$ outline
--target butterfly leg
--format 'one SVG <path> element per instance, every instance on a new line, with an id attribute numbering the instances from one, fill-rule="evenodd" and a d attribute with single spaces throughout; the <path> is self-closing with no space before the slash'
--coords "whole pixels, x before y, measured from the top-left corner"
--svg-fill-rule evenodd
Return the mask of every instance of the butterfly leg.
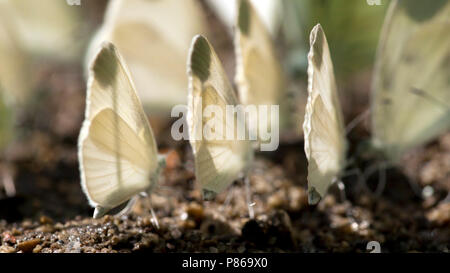
<path id="1" fill-rule="evenodd" d="M 252 202 L 252 195 L 251 191 L 249 175 L 247 174 L 244 179 L 246 192 L 246 198 L 249 215 L 250 219 L 254 219 L 254 208 L 253 208 L 255 204 L 256 203 Z"/>
<path id="2" fill-rule="evenodd" d="M 355 117 L 347 126 L 345 130 L 347 135 L 361 122 L 365 120 L 370 113 L 371 111 L 371 109 L 369 108 L 362 113 Z"/>
<path id="3" fill-rule="evenodd" d="M 386 181 L 386 170 L 384 169 L 382 173 L 381 168 L 382 166 L 383 168 L 383 163 L 378 163 L 370 166 L 364 171 L 362 181 L 363 181 L 363 185 L 366 190 L 372 194 L 377 195 L 375 196 L 380 196 L 382 192 L 384 189 Z M 367 182 L 372 175 L 377 171 L 380 173 L 379 177 L 379 181 L 376 189 L 375 192 L 372 192 L 369 187 L 368 188 Z"/>
<path id="4" fill-rule="evenodd" d="M 228 207 L 231 201 L 231 200 L 234 196 L 234 187 L 232 184 L 231 187 L 229 189 L 224 202 L 220 209 L 221 213 L 222 212 L 224 211 L 226 207 Z"/>
<path id="5" fill-rule="evenodd" d="M 341 202 L 347 201 L 346 200 L 345 186 L 344 183 L 341 181 L 343 180 L 338 180 L 337 182 L 338 190 L 339 188 Z"/>
<path id="6" fill-rule="evenodd" d="M 150 195 L 149 198 L 150 210 L 152 217 L 151 221 L 153 225 L 156 229 L 159 229 L 160 228 L 158 219 L 155 212 L 153 208 L 151 197 Z"/>
<path id="7" fill-rule="evenodd" d="M 407 180 L 409 185 L 413 192 L 416 196 L 422 199 L 424 196 L 422 189 L 419 185 L 419 184 L 416 180 L 412 178 L 408 178 Z"/>
<path id="8" fill-rule="evenodd" d="M 0 181 L 3 187 L 7 197 L 12 197 L 16 195 L 16 188 L 14 183 L 13 176 L 11 173 L 11 169 L 8 168 L 8 166 L 4 167 L 2 167 L 0 166 L 1 173 L 3 173 L 0 176 Z"/>
<path id="9" fill-rule="evenodd" d="M 382 194 L 385 188 L 386 184 L 386 168 L 387 168 L 385 163 L 380 163 L 379 166 L 379 181 L 375 191 L 375 196 L 380 197 Z"/>
<path id="10" fill-rule="evenodd" d="M 443 204 L 450 203 L 450 191 L 445 198 L 439 202 L 439 204 Z"/>
<path id="11" fill-rule="evenodd" d="M 347 171 L 341 175 L 340 180 L 335 180 L 336 183 L 340 192 L 341 202 L 345 201 L 346 199 L 345 185 L 342 180 L 345 177 L 357 175 L 357 180 L 356 187 L 360 188 L 361 187 L 365 188 L 365 180 L 364 175 L 359 168 L 354 168 L 348 171 Z"/>
<path id="12" fill-rule="evenodd" d="M 151 194 L 148 192 L 142 192 L 141 191 L 140 196 L 148 199 L 150 209 L 149 207 L 149 209 L 152 217 L 151 222 L 153 226 L 157 229 L 159 229 L 159 222 L 155 212 L 154 211 L 152 203 Z"/>
<path id="13" fill-rule="evenodd" d="M 365 177 L 363 173 L 359 168 L 356 168 L 355 170 L 355 174 L 356 174 L 358 178 L 357 177 L 357 182 L 356 187 L 355 187 L 357 191 L 363 189 L 367 189 Z"/>

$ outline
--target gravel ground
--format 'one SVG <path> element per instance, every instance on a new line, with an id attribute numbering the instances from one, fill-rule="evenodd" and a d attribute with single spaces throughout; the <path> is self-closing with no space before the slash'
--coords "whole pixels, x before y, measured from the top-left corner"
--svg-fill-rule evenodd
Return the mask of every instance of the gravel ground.
<path id="1" fill-rule="evenodd" d="M 162 252 L 365 252 L 368 241 L 379 241 L 383 252 L 448 252 L 450 240 L 450 203 L 444 201 L 450 185 L 450 133 L 427 146 L 406 156 L 401 168 L 389 170 L 386 189 L 381 197 L 371 194 L 378 182 L 376 175 L 364 185 L 356 183 L 356 177 L 350 176 L 344 179 L 346 186 L 346 199 L 342 199 L 336 187 L 332 187 L 325 199 L 316 206 L 307 205 L 306 182 L 306 161 L 301 142 L 281 146 L 276 153 L 257 154 L 250 176 L 256 219 L 249 220 L 242 181 L 236 181 L 228 191 L 220 195 L 213 201 L 203 201 L 195 180 L 191 152 L 188 143 L 162 144 L 160 151 L 168 155 L 167 168 L 151 198 L 159 223 L 159 229 L 151 220 L 149 198 L 140 198 L 130 214 L 122 216 L 109 216 L 96 220 L 89 217 L 93 214 L 80 188 L 76 144 L 78 130 L 83 114 L 70 108 L 73 103 L 82 105 L 84 99 L 77 88 L 58 89 L 42 113 L 59 113 L 45 119 L 35 119 L 30 115 L 23 121 L 33 129 L 10 147 L 1 162 L 1 167 L 14 177 L 17 193 L 15 197 L 7 197 L 1 190 L 0 208 L 0 252 L 132 252 L 139 251 Z M 408 176 L 426 191 L 428 197 L 423 199 L 416 196 L 407 182 Z M 77 75 L 69 71 L 62 76 L 68 81 L 78 82 Z M 74 128 L 55 127 L 61 118 L 67 125 L 71 119 Z M 231 201 L 224 205 L 226 197 Z"/>

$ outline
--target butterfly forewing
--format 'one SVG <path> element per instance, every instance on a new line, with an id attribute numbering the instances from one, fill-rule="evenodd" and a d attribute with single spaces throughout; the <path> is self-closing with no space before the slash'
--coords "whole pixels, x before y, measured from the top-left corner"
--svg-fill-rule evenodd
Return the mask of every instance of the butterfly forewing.
<path id="1" fill-rule="evenodd" d="M 308 56 L 308 99 L 303 127 L 305 140 L 305 152 L 308 159 L 308 190 L 310 203 L 317 203 L 325 194 L 332 181 L 338 178 L 340 173 L 345 165 L 346 141 L 342 113 L 338 98 L 332 63 L 326 38 L 321 26 L 318 25 L 313 28 L 310 38 L 310 43 L 311 47 Z"/>
<path id="2" fill-rule="evenodd" d="M 130 199 L 134 195 L 148 189 L 151 185 L 158 166 L 156 144 L 149 124 L 136 93 L 127 68 L 123 60 L 113 45 L 109 43 L 105 43 L 93 62 L 89 73 L 86 115 L 79 138 L 79 156 L 82 186 L 91 204 L 96 207 L 101 207 L 105 209 L 111 209 Z"/>
<path id="3" fill-rule="evenodd" d="M 189 93 L 188 100 L 188 118 L 190 141 L 193 151 L 195 159 L 196 175 L 197 180 L 204 189 L 212 192 L 219 193 L 225 189 L 228 185 L 238 178 L 240 173 L 246 168 L 252 155 L 248 140 L 228 139 L 226 135 L 227 128 L 235 132 L 237 127 L 245 121 L 238 117 L 233 116 L 234 123 L 225 117 L 227 105 L 234 106 L 238 105 L 238 101 L 234 92 L 226 76 L 219 59 L 208 41 L 202 36 L 196 36 L 193 40 L 188 61 Z M 219 127 L 223 128 L 222 133 L 217 132 L 217 138 L 211 139 L 207 139 L 204 134 L 204 127 L 211 123 L 210 118 L 203 116 L 203 110 L 208 106 L 214 105 L 221 109 L 223 116 L 212 121 L 221 123 Z"/>

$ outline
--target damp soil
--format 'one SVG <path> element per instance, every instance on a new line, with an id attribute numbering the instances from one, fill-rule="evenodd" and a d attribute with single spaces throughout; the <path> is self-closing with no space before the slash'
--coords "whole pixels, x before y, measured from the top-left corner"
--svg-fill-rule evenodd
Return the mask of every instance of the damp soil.
<path id="1" fill-rule="evenodd" d="M 22 111 L 19 125 L 24 129 L 2 155 L 0 163 L 2 181 L 11 178 L 17 190 L 15 196 L 7 196 L 5 186 L 0 189 L 0 252 L 134 252 L 138 251 L 161 252 L 366 252 L 367 242 L 378 241 L 383 252 L 448 252 L 450 240 L 450 203 L 444 200 L 450 187 L 450 134 L 446 134 L 427 146 L 408 154 L 398 167 L 387 169 L 387 185 L 380 197 L 373 194 L 379 182 L 379 175 L 375 174 L 364 183 L 358 182 L 357 176 L 348 176 L 343 180 L 346 187 L 345 199 L 334 185 L 328 195 L 316 206 L 307 205 L 306 182 L 306 161 L 301 140 L 280 146 L 276 152 L 257 153 L 250 175 L 255 214 L 255 219 L 249 219 L 243 181 L 237 181 L 225 192 L 212 201 L 203 201 L 194 174 L 192 153 L 188 143 L 171 141 L 167 135 L 169 126 L 157 126 L 159 150 L 167 155 L 167 167 L 151 197 L 152 204 L 158 220 L 158 227 L 151 216 L 149 198 L 140 198 L 129 214 L 118 216 L 106 216 L 97 220 L 91 219 L 92 211 L 80 187 L 77 153 L 77 139 L 84 112 L 84 81 L 79 70 L 71 67 L 59 67 L 51 72 L 40 71 L 44 74 L 38 98 Z M 352 145 L 359 141 L 354 138 L 361 132 L 354 130 Z M 366 163 L 359 166 L 363 172 L 371 164 Z M 422 198 L 413 190 L 417 187 L 423 194 Z M 46 79 L 46 73 L 53 75 Z"/>
<path id="2" fill-rule="evenodd" d="M 91 218 L 93 211 L 82 191 L 80 184 L 77 153 L 77 139 L 84 113 L 85 85 L 81 65 L 49 65 L 45 63 L 35 73 L 39 79 L 35 97 L 28 106 L 18 110 L 17 126 L 22 129 L 0 158 L 0 252 L 42 253 L 69 252 L 77 253 L 94 252 L 299 252 L 367 252 L 368 241 L 380 242 L 382 252 L 450 252 L 450 203 L 447 196 L 450 189 L 450 134 L 446 134 L 426 146 L 409 153 L 398 166 L 386 171 L 386 186 L 381 194 L 374 195 L 381 176 L 376 172 L 366 181 L 361 182 L 355 174 L 344 177 L 345 197 L 334 185 L 318 205 L 308 206 L 306 188 L 307 165 L 302 139 L 280 144 L 278 151 L 257 153 L 249 176 L 254 204 L 255 218 L 249 219 L 243 181 L 237 181 L 225 192 L 212 201 L 204 201 L 195 180 L 193 157 L 188 143 L 171 141 L 169 136 L 170 124 L 149 118 L 156 133 L 160 152 L 167 154 L 167 167 L 151 196 L 151 201 L 158 223 L 156 224 L 150 212 L 150 198 L 140 198 L 129 214 L 118 216 L 107 216 L 96 220 Z M 353 131 L 349 137 L 351 141 L 350 158 L 358 145 L 370 134 L 364 123 Z M 363 172 L 373 166 L 373 161 L 356 161 L 355 165 Z M 358 78 L 365 83 L 352 88 L 368 90 L 369 80 L 364 75 Z M 359 106 L 356 113 L 344 108 L 347 116 L 351 117 L 364 112 L 366 108 Z M 223 56 L 233 58 L 229 51 L 232 46 L 224 46 Z M 367 105 L 367 94 L 357 98 L 362 106 Z M 231 41 L 224 39 L 218 43 L 232 45 Z M 15 194 L 11 194 L 11 182 L 15 188 Z"/>

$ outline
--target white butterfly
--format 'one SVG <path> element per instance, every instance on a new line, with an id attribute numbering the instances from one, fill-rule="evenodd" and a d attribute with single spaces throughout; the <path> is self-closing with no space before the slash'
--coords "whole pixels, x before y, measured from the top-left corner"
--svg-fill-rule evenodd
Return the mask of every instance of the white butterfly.
<path id="1" fill-rule="evenodd" d="M 13 23 L 11 20 L 11 16 L 6 9 L 1 8 L 3 4 L 0 3 L 0 57 L 2 64 L 0 67 L 0 151 L 12 140 L 15 133 L 14 119 L 17 109 L 21 109 L 30 96 L 32 84 L 30 56 L 22 46 L 20 39 L 17 34 Z"/>
<path id="2" fill-rule="evenodd" d="M 373 145 L 384 154 L 390 162 L 396 163 L 407 150 L 423 144 L 450 129 L 450 9 L 450 1 L 425 1 L 412 0 L 408 1 L 392 1 L 383 27 L 376 59 L 372 90 L 372 119 Z"/>
<path id="3" fill-rule="evenodd" d="M 5 10 L 0 10 L 0 59 L 2 60 L 2 64 L 0 67 L 0 97 L 3 96 L 7 104 L 18 103 L 23 103 L 28 96 L 31 86 L 30 81 L 31 70 L 29 56 L 22 46 L 22 45 L 13 25 L 10 20 L 10 14 L 6 13 Z M 23 79 L 27 77 L 27 81 Z"/>
<path id="4" fill-rule="evenodd" d="M 422 144 L 450 129 L 450 85 L 448 79 L 449 72 L 450 40 L 450 2 L 436 1 L 431 4 L 420 1 L 392 1 L 382 32 L 375 68 L 372 95 L 372 144 L 387 158 L 388 163 L 395 164 L 407 150 Z M 308 56 L 308 91 L 309 95 L 304 123 L 305 151 L 309 162 L 308 171 L 309 202 L 314 203 L 318 202 L 332 182 L 338 180 L 346 161 L 345 157 L 346 145 L 342 116 L 336 93 L 336 86 L 329 51 L 321 26 L 316 26 L 311 33 L 311 50 Z"/>
<path id="5" fill-rule="evenodd" d="M 249 0 L 238 0 L 236 24 L 234 40 L 236 56 L 236 73 L 235 80 L 238 90 L 240 102 L 246 105 L 280 105 L 280 118 L 278 126 L 284 129 L 287 125 L 288 118 L 291 114 L 288 108 L 285 81 L 280 61 L 275 51 L 275 47 L 267 29 L 252 5 Z M 254 114 L 248 122 L 251 124 L 258 124 L 263 121 L 264 116 Z M 267 124 L 265 128 L 272 129 L 271 119 L 267 119 Z"/>
<path id="6" fill-rule="evenodd" d="M 8 19 L 8 23 L 12 26 L 22 47 L 30 53 L 53 58 L 56 57 L 63 60 L 73 60 L 81 55 L 82 43 L 79 43 L 83 21 L 80 15 L 79 9 L 69 6 L 66 1 L 44 0 L 39 1 L 17 0 L 2 0 L 0 3 L 0 10 L 6 14 Z"/>
<path id="7" fill-rule="evenodd" d="M 342 171 L 346 164 L 345 158 L 347 146 L 342 112 L 339 102 L 333 68 L 328 45 L 325 35 L 319 23 L 312 30 L 310 36 L 310 50 L 308 56 L 308 98 L 303 126 L 304 134 L 304 145 L 306 156 L 308 160 L 308 199 L 310 204 L 315 204 L 325 195 L 330 185 L 334 182 L 338 181 Z"/>
<path id="8" fill-rule="evenodd" d="M 229 128 L 234 132 L 246 121 L 238 117 L 233 124 L 229 124 L 230 120 L 205 118 L 203 110 L 209 106 L 218 106 L 225 114 L 227 105 L 234 106 L 240 104 L 224 71 L 221 63 L 214 50 L 205 37 L 196 35 L 193 40 L 188 61 L 189 94 L 188 99 L 188 113 L 187 120 L 189 128 L 190 143 L 192 147 L 195 161 L 195 172 L 197 180 L 204 190 L 204 198 L 209 199 L 221 192 L 242 174 L 245 174 L 253 157 L 253 152 L 248 140 L 226 139 L 226 130 L 221 130 L 222 135 L 218 132 L 218 138 L 209 141 L 204 135 L 204 128 L 212 123 L 218 127 Z"/>
<path id="9" fill-rule="evenodd" d="M 108 5 L 102 26 L 92 41 L 86 57 L 86 63 L 90 62 L 94 54 L 103 41 L 111 41 L 116 45 L 126 60 L 135 81 L 137 90 L 147 112 L 153 115 L 159 115 L 167 117 L 174 105 L 186 103 L 187 90 L 186 63 L 187 56 L 192 37 L 197 34 L 206 33 L 206 24 L 198 2 L 191 0 L 156 0 L 152 1 L 146 0 L 112 0 Z"/>
<path id="10" fill-rule="evenodd" d="M 89 74 L 87 91 L 86 114 L 79 137 L 78 150 L 82 187 L 91 205 L 95 207 L 94 218 L 100 217 L 109 211 L 124 207 L 134 196 L 142 192 L 149 192 L 155 184 L 164 163 L 164 159 L 158 158 L 155 140 L 147 118 L 144 112 L 129 71 L 123 59 L 113 44 L 109 43 L 104 43 L 92 63 Z"/>

